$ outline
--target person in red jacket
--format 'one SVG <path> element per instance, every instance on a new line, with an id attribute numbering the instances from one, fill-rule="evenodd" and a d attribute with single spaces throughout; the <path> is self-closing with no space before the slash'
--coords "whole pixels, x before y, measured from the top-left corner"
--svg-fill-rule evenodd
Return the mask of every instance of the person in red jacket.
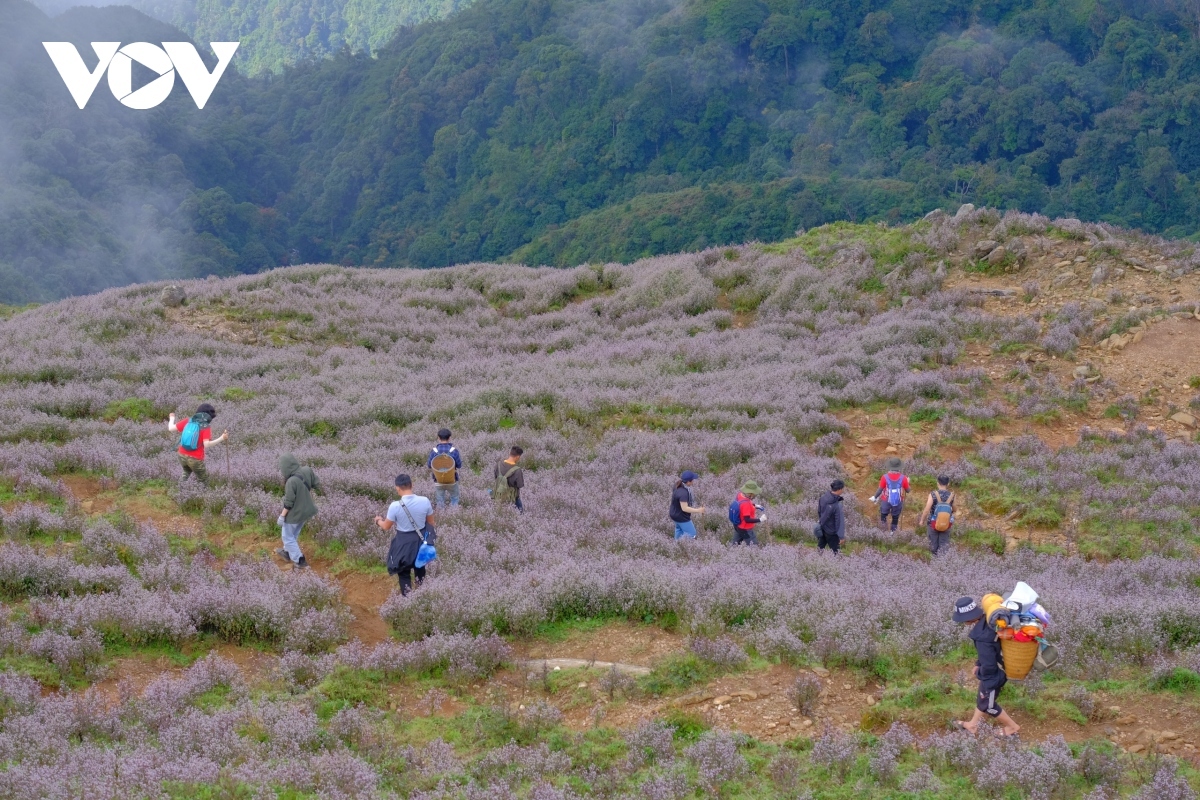
<path id="1" fill-rule="evenodd" d="M 754 480 L 748 480 L 741 488 L 735 499 L 738 506 L 737 516 L 739 521 L 735 524 L 735 533 L 732 544 L 737 545 L 744 543 L 758 545 L 754 527 L 765 520 L 765 513 L 763 507 L 755 502 L 757 495 L 761 493 L 761 488 Z"/>
<path id="2" fill-rule="evenodd" d="M 204 460 L 206 449 L 211 446 L 228 441 L 228 430 L 223 431 L 222 435 L 216 439 L 212 438 L 210 424 L 217 414 L 210 403 L 201 403 L 192 417 L 177 420 L 173 412 L 169 415 L 168 426 L 172 432 L 181 434 L 191 419 L 195 419 L 200 427 L 196 449 L 189 449 L 180 444 L 178 454 L 185 481 L 194 473 L 201 483 L 207 483 L 207 472 Z"/>
<path id="3" fill-rule="evenodd" d="M 901 459 L 892 457 L 886 463 L 887 472 L 880 479 L 879 489 L 871 499 L 873 503 L 879 500 L 880 508 L 880 530 L 886 529 L 887 523 L 887 517 L 891 517 L 890 529 L 893 533 L 897 532 L 899 519 L 902 513 L 904 500 L 910 490 L 909 478 L 901 472 L 902 464 Z"/>

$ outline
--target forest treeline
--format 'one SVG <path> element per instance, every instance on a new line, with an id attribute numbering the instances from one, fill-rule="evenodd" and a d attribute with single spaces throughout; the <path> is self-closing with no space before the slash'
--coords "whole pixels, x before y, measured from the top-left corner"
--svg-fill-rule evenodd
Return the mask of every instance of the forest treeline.
<path id="1" fill-rule="evenodd" d="M 358 53 L 374 53 L 389 42 L 399 28 L 450 15 L 471 0 L 464 0 L 277 0 L 92 0 L 107 4 L 128 5 L 155 19 L 173 25 L 198 42 L 240 41 L 239 66 L 244 74 L 279 73 L 286 67 L 302 61 L 327 58 L 343 50 Z M 79 0 L 35 0 L 35 5 L 52 16 L 80 4 Z"/>
<path id="2" fill-rule="evenodd" d="M 1116 223 L 1182 237 L 1200 231 L 1200 4 L 1193 1 L 1015 0 L 982 5 L 964 0 L 686 0 L 479 0 L 446 19 L 403 29 L 373 57 L 344 50 L 261 79 L 228 74 L 201 113 L 180 93 L 154 112 L 129 112 L 110 100 L 79 113 L 25 32 L 0 22 L 0 43 L 25 43 L 30 67 L 0 67 L 0 233 L 0 301 L 19 302 L 83 291 L 128 278 L 237 273 L 297 262 L 430 267 L 476 260 L 521 260 L 542 265 L 617 260 L 752 239 L 771 240 L 832 220 L 910 219 L 935 207 L 968 202 Z M 51 21 L 20 0 L 0 0 L 0 13 L 30 28 L 76 25 L 82 44 L 104 20 L 130 9 L 75 9 Z M 38 71 L 46 96 L 14 87 L 21 72 Z"/>

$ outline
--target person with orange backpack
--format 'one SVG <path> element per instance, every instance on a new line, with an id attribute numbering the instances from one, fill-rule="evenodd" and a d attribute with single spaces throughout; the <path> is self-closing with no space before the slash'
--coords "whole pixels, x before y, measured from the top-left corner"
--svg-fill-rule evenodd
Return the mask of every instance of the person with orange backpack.
<path id="1" fill-rule="evenodd" d="M 949 546 L 949 532 L 954 522 L 955 496 L 949 489 L 950 478 L 946 476 L 938 476 L 936 490 L 930 494 L 918 520 L 918 527 L 927 523 L 931 554 L 936 556 Z"/>
<path id="2" fill-rule="evenodd" d="M 902 464 L 901 459 L 893 457 L 886 462 L 886 471 L 880 480 L 879 489 L 871 498 L 871 502 L 880 502 L 880 530 L 886 530 L 887 518 L 891 517 L 890 529 L 892 533 L 897 532 L 899 520 L 902 513 L 904 500 L 910 489 L 909 478 L 901 472 Z"/>
<path id="3" fill-rule="evenodd" d="M 458 507 L 460 500 L 459 470 L 463 468 L 460 451 L 450 441 L 452 433 L 449 429 L 443 428 L 438 431 L 438 442 L 432 450 L 427 461 L 427 468 L 429 469 L 435 485 L 435 501 L 437 509 L 442 510 L 448 503 L 452 507 Z"/>

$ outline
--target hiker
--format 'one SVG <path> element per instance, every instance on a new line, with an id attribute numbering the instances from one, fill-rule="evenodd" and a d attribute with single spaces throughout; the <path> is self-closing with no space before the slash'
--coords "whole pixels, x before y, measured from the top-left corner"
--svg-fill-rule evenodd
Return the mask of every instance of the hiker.
<path id="1" fill-rule="evenodd" d="M 818 503 L 818 524 L 813 528 L 819 550 L 823 550 L 828 546 L 834 555 L 839 554 L 840 544 L 845 537 L 845 517 L 843 504 L 844 482 L 838 478 L 830 483 L 830 490 L 820 497 Z"/>
<path id="2" fill-rule="evenodd" d="M 756 498 L 761 492 L 761 488 L 755 481 L 749 480 L 744 483 L 730 507 L 730 520 L 734 523 L 735 533 L 732 543 L 734 546 L 744 543 L 758 545 L 754 527 L 758 524 L 765 521 L 765 512 L 762 506 L 754 502 Z"/>
<path id="3" fill-rule="evenodd" d="M 669 517 L 674 523 L 674 537 L 677 541 L 683 538 L 695 539 L 697 535 L 695 526 L 691 519 L 692 514 L 701 514 L 705 513 L 705 508 L 695 506 L 694 496 L 691 485 L 699 476 L 691 470 L 683 472 L 676 484 L 671 496 L 669 511 Z"/>
<path id="4" fill-rule="evenodd" d="M 427 461 L 427 465 L 435 485 L 435 500 L 438 511 L 445 508 L 448 500 L 451 507 L 459 506 L 460 499 L 459 470 L 463 467 L 460 452 L 450 441 L 452 435 L 450 429 L 442 428 L 437 432 L 438 442 L 433 448 Z"/>
<path id="5" fill-rule="evenodd" d="M 388 531 L 395 530 L 387 558 L 387 573 L 398 576 L 401 594 L 407 596 L 413 588 L 413 573 L 419 588 L 426 575 L 426 567 L 416 567 L 417 558 L 421 545 L 427 541 L 431 543 L 436 538 L 434 509 L 428 498 L 414 494 L 412 478 L 407 474 L 399 474 L 395 480 L 395 489 L 399 499 L 391 503 L 385 517 L 375 516 L 375 523 L 381 530 Z"/>
<path id="6" fill-rule="evenodd" d="M 179 459 L 183 472 L 185 482 L 193 473 L 201 483 L 207 483 L 207 472 L 205 464 L 205 454 L 208 447 L 228 441 L 228 429 L 219 437 L 213 440 L 210 425 L 216 414 L 212 404 L 201 402 L 193 416 L 177 421 L 175 413 L 170 413 L 168 420 L 168 427 L 171 432 L 181 434 L 180 444 L 178 448 Z"/>
<path id="7" fill-rule="evenodd" d="M 279 467 L 285 481 L 285 486 L 282 507 L 277 520 L 281 527 L 283 547 L 275 551 L 277 555 L 290 561 L 294 570 L 306 569 L 309 565 L 298 543 L 298 537 L 303 525 L 317 514 L 317 509 L 312 499 L 312 492 L 319 490 L 319 482 L 313 470 L 308 467 L 302 467 L 297 459 L 290 453 L 284 453 L 279 460 Z"/>
<path id="8" fill-rule="evenodd" d="M 520 495 L 520 490 L 524 487 L 523 470 L 519 465 L 524 450 L 518 446 L 513 446 L 508 457 L 496 464 L 494 471 L 495 485 L 490 493 L 494 501 L 500 505 L 514 504 L 518 511 L 523 512 L 523 505 Z"/>
<path id="9" fill-rule="evenodd" d="M 897 530 L 899 519 L 902 513 L 904 500 L 910 489 L 910 485 L 908 477 L 900 472 L 902 465 L 901 459 L 893 457 L 888 459 L 885 465 L 887 470 L 881 478 L 878 491 L 872 496 L 871 501 L 880 503 L 880 529 L 884 531 L 887 527 L 887 517 L 891 515 L 891 524 L 890 529 L 894 534 Z"/>
<path id="10" fill-rule="evenodd" d="M 949 533 L 954 521 L 955 503 L 955 494 L 949 491 L 949 476 L 937 476 L 937 490 L 931 492 L 918 519 L 918 527 L 927 524 L 931 553 L 935 556 L 949 547 Z"/>
<path id="11" fill-rule="evenodd" d="M 979 682 L 976 709 L 970 720 L 963 722 L 955 721 L 955 726 L 975 734 L 985 715 L 997 720 L 1002 726 L 1003 736 L 1015 735 L 1021 728 L 997 703 L 999 693 L 1007 681 L 1003 665 L 1003 658 L 998 636 L 988 625 L 981 604 L 971 597 L 962 597 L 956 603 L 952 618 L 955 623 L 972 627 L 968 634 L 974 643 L 978 654 L 973 673 Z"/>

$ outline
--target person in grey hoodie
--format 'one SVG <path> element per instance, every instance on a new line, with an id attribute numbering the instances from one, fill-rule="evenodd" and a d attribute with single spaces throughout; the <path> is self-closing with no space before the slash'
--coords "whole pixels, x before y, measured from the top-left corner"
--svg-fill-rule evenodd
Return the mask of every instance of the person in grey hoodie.
<path id="1" fill-rule="evenodd" d="M 840 480 L 833 480 L 830 491 L 822 495 L 818 502 L 818 523 L 813 530 L 820 550 L 824 550 L 828 546 L 836 556 L 839 552 L 840 545 L 845 536 L 845 521 L 843 503 L 844 482 Z"/>
<path id="2" fill-rule="evenodd" d="M 284 453 L 279 460 L 279 467 L 285 480 L 285 490 L 278 522 L 282 529 L 283 548 L 277 549 L 276 554 L 289 560 L 295 569 L 303 569 L 309 566 L 298 544 L 298 536 L 303 525 L 318 513 L 312 498 L 312 492 L 319 490 L 319 482 L 313 470 L 308 467 L 302 467 L 296 458 L 290 453 Z"/>

